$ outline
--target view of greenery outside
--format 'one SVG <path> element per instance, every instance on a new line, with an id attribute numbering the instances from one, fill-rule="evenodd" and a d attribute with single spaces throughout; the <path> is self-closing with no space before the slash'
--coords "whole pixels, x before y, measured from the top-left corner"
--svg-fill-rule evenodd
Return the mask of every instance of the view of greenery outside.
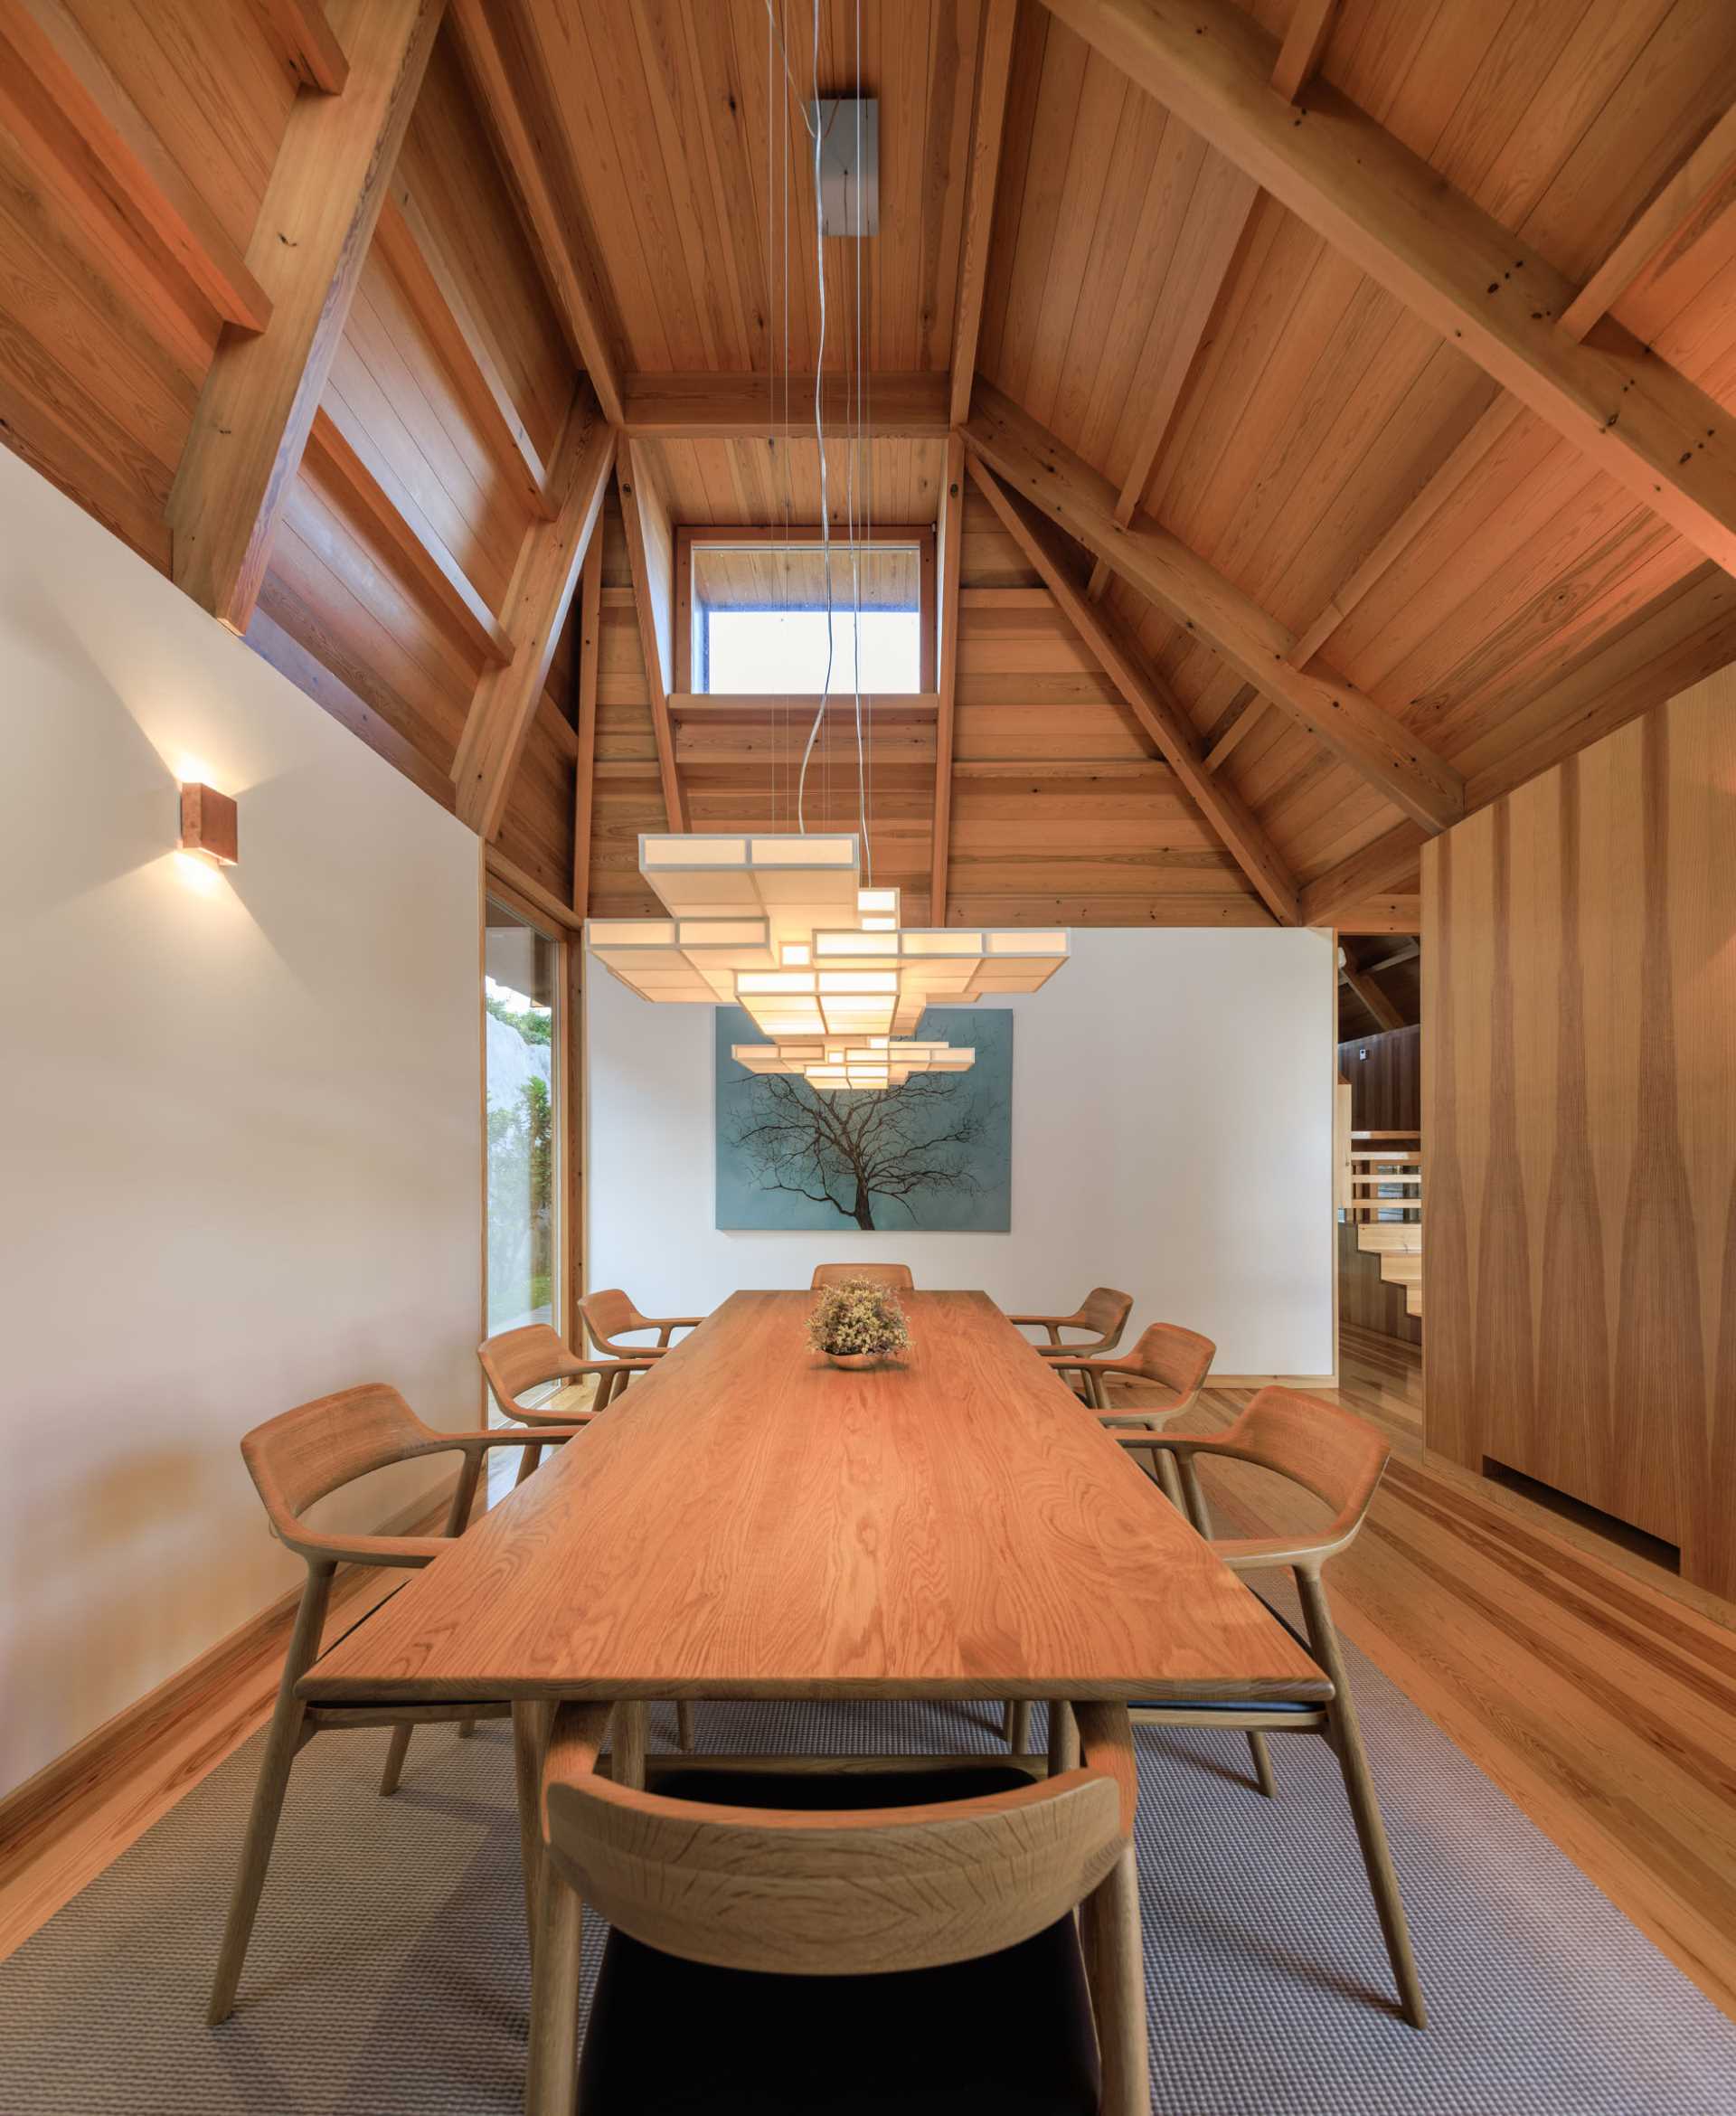
<path id="1" fill-rule="evenodd" d="M 486 1019 L 487 1315 L 490 1332 L 533 1321 L 552 1321 L 555 1263 L 557 1162 L 552 1096 L 552 1011 L 491 974 L 483 997 Z"/>

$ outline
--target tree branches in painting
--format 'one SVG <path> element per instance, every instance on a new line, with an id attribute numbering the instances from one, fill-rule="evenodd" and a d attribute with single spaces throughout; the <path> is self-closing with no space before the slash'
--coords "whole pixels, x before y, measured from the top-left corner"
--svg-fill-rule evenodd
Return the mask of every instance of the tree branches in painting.
<path id="1" fill-rule="evenodd" d="M 920 1223 L 916 1207 L 920 1196 L 976 1192 L 981 1186 L 971 1163 L 996 1113 L 975 1097 L 959 1093 L 959 1075 L 921 1074 L 897 1088 L 857 1092 L 819 1092 L 795 1077 L 772 1075 L 756 1081 L 753 1100 L 731 1125 L 731 1142 L 763 1189 L 786 1192 L 832 1209 L 863 1231 L 875 1229 L 875 1201 L 902 1210 L 911 1226 Z"/>

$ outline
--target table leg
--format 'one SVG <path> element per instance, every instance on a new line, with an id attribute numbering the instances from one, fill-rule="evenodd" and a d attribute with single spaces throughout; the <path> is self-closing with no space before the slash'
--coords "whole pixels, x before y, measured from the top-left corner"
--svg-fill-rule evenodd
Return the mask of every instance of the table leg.
<path id="1" fill-rule="evenodd" d="M 552 1707 L 533 1700 L 514 1702 L 512 1712 L 514 1754 L 514 1775 L 521 1840 L 521 1854 L 529 1946 L 533 1960 L 538 1938 L 542 1864 L 542 1837 L 540 1795 L 542 1767 Z"/>
<path id="2" fill-rule="evenodd" d="M 1080 1935 L 1097 2026 L 1102 2078 L 1100 2116 L 1150 2116 L 1149 2060 L 1134 1832 L 1137 1794 L 1137 1772 L 1131 1723 L 1126 1705 L 1094 1703 L 1080 1705 L 1074 1718 L 1085 1763 L 1112 1775 L 1120 1790 L 1122 1822 L 1128 1838 L 1113 1868 L 1080 1907 Z"/>

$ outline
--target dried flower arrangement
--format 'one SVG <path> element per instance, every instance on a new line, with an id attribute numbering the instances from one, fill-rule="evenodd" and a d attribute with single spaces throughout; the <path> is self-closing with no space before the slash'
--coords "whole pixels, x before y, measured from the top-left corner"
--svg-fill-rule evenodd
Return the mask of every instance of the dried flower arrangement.
<path id="1" fill-rule="evenodd" d="M 864 1364 L 907 1349 L 910 1339 L 904 1312 L 895 1294 L 884 1287 L 864 1280 L 851 1279 L 826 1288 L 807 1319 L 807 1341 L 810 1347 L 840 1363 Z"/>

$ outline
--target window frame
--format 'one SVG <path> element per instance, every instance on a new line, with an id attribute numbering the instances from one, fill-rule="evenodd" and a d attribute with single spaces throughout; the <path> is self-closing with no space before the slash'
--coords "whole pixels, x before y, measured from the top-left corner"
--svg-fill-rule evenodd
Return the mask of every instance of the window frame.
<path id="1" fill-rule="evenodd" d="M 693 566 L 695 549 L 759 543 L 819 548 L 824 541 L 823 529 L 816 524 L 676 526 L 675 534 L 675 692 L 687 694 L 724 695 L 728 694 L 694 693 L 693 661 Z M 937 685 L 936 531 L 933 524 L 878 524 L 850 538 L 835 528 L 831 541 L 846 548 L 851 543 L 913 545 L 919 553 L 919 690 L 913 696 L 933 693 Z M 818 696 L 816 692 L 788 693 L 791 696 Z"/>

